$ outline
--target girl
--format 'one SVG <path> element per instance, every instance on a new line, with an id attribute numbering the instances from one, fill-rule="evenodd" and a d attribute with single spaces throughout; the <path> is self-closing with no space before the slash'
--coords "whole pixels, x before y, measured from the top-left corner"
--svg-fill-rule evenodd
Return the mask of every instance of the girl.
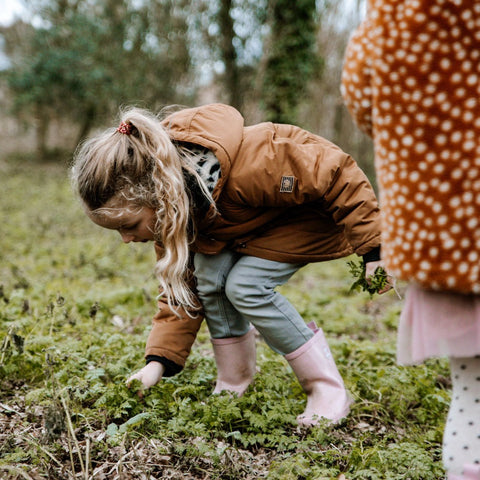
<path id="1" fill-rule="evenodd" d="M 297 419 L 301 425 L 314 425 L 321 417 L 336 423 L 348 414 L 350 401 L 321 329 L 307 326 L 297 311 L 274 287 L 284 284 L 305 263 L 334 259 L 356 253 L 363 256 L 370 274 L 378 266 L 380 239 L 378 204 L 370 183 L 351 157 L 327 140 L 294 126 L 267 123 L 246 127 L 240 113 L 227 105 L 214 104 L 178 111 L 161 120 L 148 112 L 133 108 L 122 112 L 121 125 L 89 140 L 78 150 L 72 172 L 74 183 L 90 219 L 100 226 L 118 231 L 124 242 L 154 242 L 157 255 L 156 272 L 160 285 L 159 307 L 146 346 L 146 366 L 129 379 L 140 379 L 145 389 L 182 370 L 204 315 L 210 332 L 217 369 L 216 393 L 227 390 L 242 396 L 255 375 L 255 327 L 273 350 L 286 357 L 307 395 L 306 411 Z"/>
<path id="2" fill-rule="evenodd" d="M 433 356 L 449 355 L 453 386 L 452 399 L 443 441 L 443 460 L 450 479 L 480 480 L 480 223 L 480 76 L 480 2 L 464 0 L 372 0 L 365 20 L 350 40 L 343 75 L 343 92 L 347 105 L 360 126 L 373 136 L 383 218 L 382 255 L 390 272 L 399 278 L 411 282 L 399 324 L 398 361 L 404 364 L 415 364 Z"/>

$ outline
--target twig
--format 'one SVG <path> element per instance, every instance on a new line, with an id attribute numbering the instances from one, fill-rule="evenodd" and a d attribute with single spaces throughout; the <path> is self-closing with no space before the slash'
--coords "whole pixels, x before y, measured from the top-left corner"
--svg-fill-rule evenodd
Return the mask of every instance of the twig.
<path id="1" fill-rule="evenodd" d="M 87 436 L 86 440 L 86 444 L 85 461 L 85 480 L 89 480 L 89 473 L 90 453 L 90 440 Z"/>
<path id="2" fill-rule="evenodd" d="M 78 455 L 81 468 L 83 476 L 87 475 L 89 473 L 85 470 L 83 459 L 81 453 L 80 446 L 76 437 L 70 415 L 65 401 L 62 395 L 60 395 L 60 399 L 66 415 L 68 428 L 73 441 L 77 450 Z"/>
<path id="3" fill-rule="evenodd" d="M 0 403 L 0 408 L 8 412 L 14 413 L 20 415 L 23 413 L 21 412 L 16 410 L 2 403 Z M 1 365 L 1 361 L 0 363 Z"/>
<path id="4" fill-rule="evenodd" d="M 28 436 L 32 437 L 30 439 L 26 437 L 26 439 L 28 442 L 41 450 L 55 462 L 58 466 L 63 467 L 63 464 L 52 454 L 36 441 L 36 440 L 31 434 Z"/>
<path id="5" fill-rule="evenodd" d="M 11 342 L 11 335 L 13 330 L 12 326 L 7 332 L 7 333 L 3 340 L 1 350 L 0 365 L 3 365 L 4 363 L 6 353 Z"/>
<path id="6" fill-rule="evenodd" d="M 67 438 L 68 448 L 70 460 L 72 468 L 72 474 L 75 479 L 76 474 L 75 473 L 75 466 L 74 462 L 73 455 L 70 438 L 68 435 Z"/>
<path id="7" fill-rule="evenodd" d="M 123 466 L 130 463 L 134 462 L 134 460 L 127 462 L 125 462 L 126 459 L 134 454 L 134 452 L 132 451 L 125 452 L 125 440 L 127 435 L 127 431 L 123 436 L 122 441 L 120 447 L 122 454 L 118 461 L 114 464 L 108 473 L 109 474 L 111 474 L 115 469 L 119 475 L 119 478 L 122 478 L 123 470 Z"/>
<path id="8" fill-rule="evenodd" d="M 31 477 L 25 472 L 20 468 L 14 466 L 8 465 L 0 465 L 0 468 L 19 475 L 23 477 L 24 479 L 29 480 L 33 480 L 33 478 Z M 31 466 L 25 465 L 26 467 L 31 468 Z"/>

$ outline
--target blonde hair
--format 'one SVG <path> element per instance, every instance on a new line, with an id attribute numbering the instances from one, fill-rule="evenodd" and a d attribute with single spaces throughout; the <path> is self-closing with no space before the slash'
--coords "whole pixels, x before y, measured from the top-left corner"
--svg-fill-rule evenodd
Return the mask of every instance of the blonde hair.
<path id="1" fill-rule="evenodd" d="M 120 111 L 120 123 L 128 126 L 128 134 L 122 133 L 114 127 L 84 142 L 77 150 L 71 172 L 72 183 L 89 213 L 107 215 L 112 214 L 115 209 L 103 207 L 108 202 L 121 205 L 126 203 L 133 206 L 147 206 L 155 210 L 156 218 L 154 233 L 155 241 L 163 248 L 163 255 L 156 263 L 155 272 L 160 284 L 160 295 L 166 296 L 169 305 L 175 312 L 179 304 L 189 311 L 199 310 L 199 304 L 186 282 L 190 260 L 189 244 L 193 239 L 191 224 L 192 203 L 185 185 L 184 171 L 194 176 L 208 199 L 213 203 L 210 193 L 194 167 L 193 157 L 188 148 L 174 145 L 159 118 L 148 111 L 132 107 Z"/>

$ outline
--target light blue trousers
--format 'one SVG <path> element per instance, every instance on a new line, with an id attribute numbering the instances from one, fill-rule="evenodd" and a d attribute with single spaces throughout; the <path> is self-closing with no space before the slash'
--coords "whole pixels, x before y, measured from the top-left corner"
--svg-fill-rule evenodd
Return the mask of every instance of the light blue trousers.
<path id="1" fill-rule="evenodd" d="M 216 255 L 195 254 L 194 261 L 198 293 L 206 314 L 206 321 L 212 338 L 226 338 L 240 336 L 248 332 L 252 324 L 257 329 L 270 347 L 278 353 L 285 355 L 294 351 L 313 337 L 313 333 L 300 315 L 287 299 L 273 289 L 283 284 L 304 264 L 282 263 L 226 251 Z"/>

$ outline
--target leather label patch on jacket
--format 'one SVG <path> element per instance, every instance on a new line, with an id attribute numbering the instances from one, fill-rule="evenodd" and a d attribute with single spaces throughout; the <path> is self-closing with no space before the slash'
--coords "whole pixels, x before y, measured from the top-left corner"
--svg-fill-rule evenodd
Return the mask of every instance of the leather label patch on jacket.
<path id="1" fill-rule="evenodd" d="M 280 192 L 287 193 L 292 193 L 293 191 L 294 186 L 295 182 L 295 177 L 293 176 L 282 176 L 281 181 Z"/>

